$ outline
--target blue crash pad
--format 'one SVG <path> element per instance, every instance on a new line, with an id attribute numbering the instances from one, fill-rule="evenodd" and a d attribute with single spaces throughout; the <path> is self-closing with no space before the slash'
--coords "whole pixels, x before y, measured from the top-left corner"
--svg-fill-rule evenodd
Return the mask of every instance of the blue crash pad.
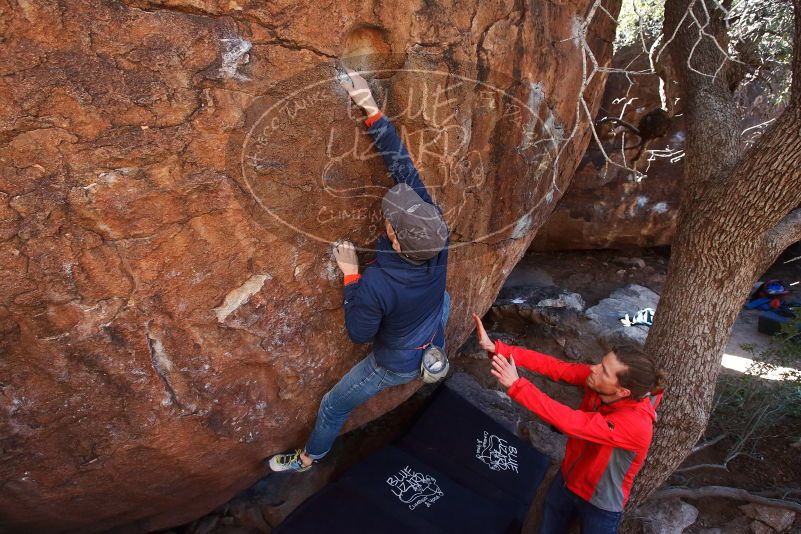
<path id="1" fill-rule="evenodd" d="M 519 532 L 524 518 L 549 465 L 547 457 L 514 435 L 465 399 L 446 382 L 434 395 L 425 411 L 408 432 L 393 445 L 384 448 L 355 464 L 336 480 L 308 499 L 275 529 L 276 534 L 346 533 L 379 532 L 383 534 L 407 533 L 509 534 Z"/>
<path id="2" fill-rule="evenodd" d="M 498 506 L 512 509 L 516 518 L 522 523 L 539 486 L 549 467 L 549 458 L 513 434 L 461 396 L 446 383 L 437 394 L 436 398 L 408 433 L 399 440 L 399 447 L 439 469 L 452 479 Z"/>

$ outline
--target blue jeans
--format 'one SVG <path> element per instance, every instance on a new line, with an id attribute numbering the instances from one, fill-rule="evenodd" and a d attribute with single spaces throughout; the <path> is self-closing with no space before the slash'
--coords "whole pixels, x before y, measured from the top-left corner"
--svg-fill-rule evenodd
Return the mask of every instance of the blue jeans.
<path id="1" fill-rule="evenodd" d="M 378 365 L 372 352 L 357 364 L 329 391 L 324 395 L 319 408 L 315 426 L 304 448 L 310 458 L 317 460 L 327 455 L 340 430 L 354 409 L 381 391 L 390 387 L 407 383 L 420 376 L 420 371 L 416 370 L 406 373 L 397 373 Z M 442 312 L 442 326 L 446 325 L 450 309 L 450 297 L 446 291 Z"/>
<path id="2" fill-rule="evenodd" d="M 612 512 L 600 509 L 575 494 L 567 488 L 560 470 L 556 477 L 551 484 L 544 505 L 544 511 L 539 532 L 541 534 L 563 534 L 567 532 L 573 519 L 580 517 L 581 534 L 615 534 L 623 512 Z"/>

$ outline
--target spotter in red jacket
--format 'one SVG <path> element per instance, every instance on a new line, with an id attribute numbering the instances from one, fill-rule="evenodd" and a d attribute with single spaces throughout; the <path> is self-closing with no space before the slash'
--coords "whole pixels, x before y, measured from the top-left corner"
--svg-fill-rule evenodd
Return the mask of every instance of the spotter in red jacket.
<path id="1" fill-rule="evenodd" d="M 572 492 L 600 509 L 615 512 L 622 511 L 628 499 L 633 480 L 644 461 L 652 439 L 653 425 L 656 420 L 655 408 L 661 400 L 662 394 L 649 395 L 642 399 L 624 398 L 611 403 L 603 403 L 598 394 L 585 384 L 591 372 L 590 365 L 565 363 L 555 358 L 532 350 L 511 346 L 496 340 L 496 353 L 507 357 L 512 356 L 516 364 L 554 380 L 582 387 L 585 394 L 577 411 L 550 398 L 524 377 L 519 379 L 506 391 L 510 397 L 568 436 L 565 456 L 560 468 L 566 484 Z"/>

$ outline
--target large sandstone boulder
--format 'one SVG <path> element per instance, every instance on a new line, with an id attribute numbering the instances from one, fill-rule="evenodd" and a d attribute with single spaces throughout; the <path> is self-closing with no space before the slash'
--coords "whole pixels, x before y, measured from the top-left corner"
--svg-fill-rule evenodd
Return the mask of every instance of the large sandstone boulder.
<path id="1" fill-rule="evenodd" d="M 330 240 L 348 238 L 367 248 L 380 230 L 379 199 L 390 180 L 336 82 L 331 60 L 340 57 L 354 66 L 379 70 L 368 76 L 446 213 L 453 235 L 448 286 L 454 301 L 448 333 L 451 350 L 471 331 L 469 311 L 484 312 L 566 187 L 587 144 L 586 125 L 576 113 L 576 97 L 582 89 L 582 21 L 592 4 L 589 0 L 395 3 L 355 2 L 269 2 L 213 0 L 22 2 L 0 3 L 0 237 L 0 530 L 37 531 L 154 530 L 190 520 L 220 504 L 264 474 L 261 458 L 304 441 L 322 395 L 368 348 L 351 344 L 343 328 L 340 276 L 329 254 Z M 587 37 L 601 64 L 608 64 L 613 30 L 608 16 L 598 9 Z M 419 386 L 414 383 L 383 395 L 354 415 L 351 427 L 389 410 Z M 583 96 L 596 109 L 604 77 L 596 74 Z M 618 13 L 619 0 L 608 0 L 606 11 Z"/>

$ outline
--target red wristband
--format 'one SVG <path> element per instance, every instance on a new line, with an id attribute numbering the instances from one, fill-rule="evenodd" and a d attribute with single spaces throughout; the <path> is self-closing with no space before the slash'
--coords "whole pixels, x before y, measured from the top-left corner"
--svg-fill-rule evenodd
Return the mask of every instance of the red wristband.
<path id="1" fill-rule="evenodd" d="M 365 119 L 365 126 L 369 128 L 383 116 L 381 112 L 380 111 L 376 111 L 376 112 Z"/>
<path id="2" fill-rule="evenodd" d="M 345 286 L 356 282 L 361 278 L 361 274 L 353 274 L 349 275 L 344 276 L 344 284 Z"/>

